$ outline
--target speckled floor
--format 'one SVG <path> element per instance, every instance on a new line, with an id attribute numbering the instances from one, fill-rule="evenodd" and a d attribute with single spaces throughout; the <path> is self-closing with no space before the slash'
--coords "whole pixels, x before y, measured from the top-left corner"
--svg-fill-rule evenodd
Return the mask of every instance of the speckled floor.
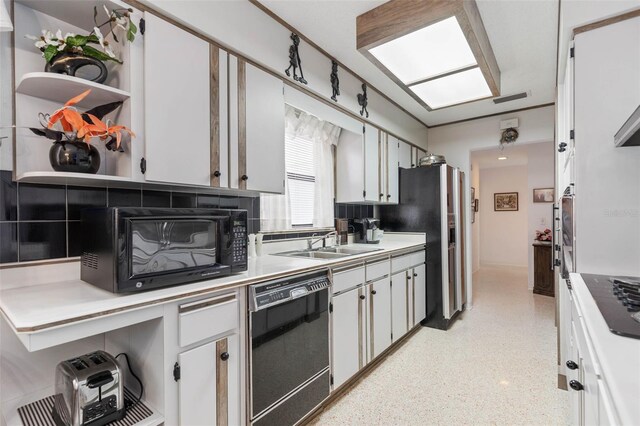
<path id="1" fill-rule="evenodd" d="M 313 421 L 313 425 L 486 425 L 511 425 L 518 424 L 539 425 L 568 424 L 568 392 L 557 389 L 556 344 L 556 330 L 554 326 L 554 298 L 532 294 L 527 288 L 526 268 L 484 268 L 474 275 L 474 308 L 464 313 L 448 332 L 423 328 L 400 348 Z"/>

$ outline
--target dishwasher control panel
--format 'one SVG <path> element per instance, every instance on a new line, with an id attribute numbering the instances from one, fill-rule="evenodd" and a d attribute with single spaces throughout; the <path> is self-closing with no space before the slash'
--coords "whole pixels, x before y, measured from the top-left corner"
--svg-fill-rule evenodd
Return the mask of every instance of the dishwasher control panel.
<path id="1" fill-rule="evenodd" d="M 256 311 L 277 304 L 286 302 L 329 287 L 331 284 L 327 271 L 323 271 L 311 274 L 299 275 L 278 280 L 254 285 L 250 286 L 250 307 L 252 311 Z"/>

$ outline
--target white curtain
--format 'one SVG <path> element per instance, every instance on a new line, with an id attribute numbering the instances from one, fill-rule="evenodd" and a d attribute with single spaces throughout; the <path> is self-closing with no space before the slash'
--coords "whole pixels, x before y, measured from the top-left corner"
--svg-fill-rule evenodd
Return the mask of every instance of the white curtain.
<path id="1" fill-rule="evenodd" d="M 314 142 L 315 190 L 313 222 L 313 227 L 334 227 L 334 171 L 332 146 L 337 145 L 341 128 L 328 122 L 321 120 L 314 116 L 286 105 L 285 116 L 285 131 L 286 137 L 301 137 Z M 291 211 L 287 186 L 285 182 L 285 195 L 261 195 L 261 231 L 269 231 L 291 229 Z"/>

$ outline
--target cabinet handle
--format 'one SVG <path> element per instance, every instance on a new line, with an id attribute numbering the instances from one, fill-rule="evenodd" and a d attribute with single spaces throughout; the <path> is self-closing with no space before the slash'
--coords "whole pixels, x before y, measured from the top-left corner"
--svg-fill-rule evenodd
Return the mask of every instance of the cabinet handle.
<path id="1" fill-rule="evenodd" d="M 584 388 L 584 387 L 580 382 L 575 380 L 571 380 L 569 383 L 569 386 L 574 390 L 578 391 L 582 391 Z"/>
<path id="2" fill-rule="evenodd" d="M 213 176 L 216 177 L 216 178 L 221 176 L 221 172 L 219 171 L 214 171 Z"/>
<path id="3" fill-rule="evenodd" d="M 566 363 L 567 368 L 571 369 L 572 370 L 577 370 L 579 368 L 577 364 L 573 361 L 572 360 L 568 360 Z"/>
<path id="4" fill-rule="evenodd" d="M 387 198 L 388 199 L 392 196 L 389 194 L 386 196 Z"/>
<path id="5" fill-rule="evenodd" d="M 413 277 L 417 277 L 418 275 L 419 274 L 415 273 L 414 272 Z"/>
<path id="6" fill-rule="evenodd" d="M 227 361 L 229 358 L 229 353 L 227 352 L 223 352 L 222 354 L 221 352 L 220 359 L 223 361 Z"/>
<path id="7" fill-rule="evenodd" d="M 242 175 L 240 179 L 244 181 L 247 181 L 248 180 L 248 176 L 246 175 Z"/>
<path id="8" fill-rule="evenodd" d="M 358 297 L 362 300 L 366 299 L 365 298 L 365 295 L 361 295 Z"/>
<path id="9" fill-rule="evenodd" d="M 383 192 L 382 194 L 381 192 L 379 195 L 380 198 L 383 198 L 384 196 Z"/>
<path id="10" fill-rule="evenodd" d="M 372 294 L 374 295 L 377 294 L 376 290 L 372 290 L 371 293 Z"/>

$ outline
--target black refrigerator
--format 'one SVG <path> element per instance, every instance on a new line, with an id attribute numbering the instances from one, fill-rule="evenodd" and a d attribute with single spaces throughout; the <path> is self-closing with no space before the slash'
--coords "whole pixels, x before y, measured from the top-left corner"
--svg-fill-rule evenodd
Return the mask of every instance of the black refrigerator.
<path id="1" fill-rule="evenodd" d="M 407 169 L 400 168 L 399 179 L 399 205 L 381 205 L 379 209 L 382 229 L 391 232 L 417 232 L 426 233 L 426 259 L 427 281 L 426 298 L 427 316 L 421 325 L 447 330 L 463 308 L 463 275 L 460 269 L 460 249 L 456 241 L 462 234 L 460 227 L 464 223 L 459 214 L 461 201 L 460 192 L 460 171 L 444 164 Z"/>

